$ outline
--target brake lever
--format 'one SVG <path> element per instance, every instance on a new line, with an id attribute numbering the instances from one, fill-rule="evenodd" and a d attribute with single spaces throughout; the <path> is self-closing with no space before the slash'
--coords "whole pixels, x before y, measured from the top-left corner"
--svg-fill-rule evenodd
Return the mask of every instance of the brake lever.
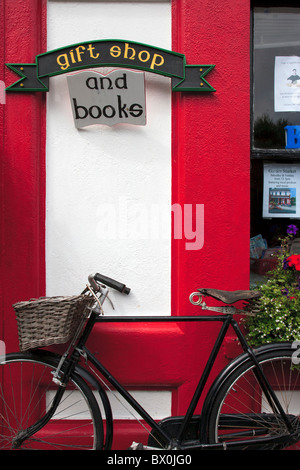
<path id="1" fill-rule="evenodd" d="M 113 303 L 111 299 L 108 295 L 108 293 L 106 297 L 108 299 L 113 309 L 114 311 L 115 309 L 115 308 Z"/>

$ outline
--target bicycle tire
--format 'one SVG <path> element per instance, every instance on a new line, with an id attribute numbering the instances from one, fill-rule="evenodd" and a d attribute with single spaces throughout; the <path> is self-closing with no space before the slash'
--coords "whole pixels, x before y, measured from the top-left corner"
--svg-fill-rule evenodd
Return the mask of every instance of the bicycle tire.
<path id="1" fill-rule="evenodd" d="M 26 429 L 40 419 L 49 406 L 58 386 L 53 381 L 53 372 L 58 364 L 59 356 L 47 355 L 40 352 L 10 353 L 0 359 L 0 450 L 10 450 L 16 447 L 16 438 L 22 430 Z M 103 448 L 103 426 L 101 414 L 97 401 L 92 391 L 83 379 L 74 372 L 55 413 L 48 423 L 39 431 L 21 444 L 20 449 L 41 450 L 98 450 Z"/>
<path id="2" fill-rule="evenodd" d="M 223 448 L 243 450 L 249 449 L 266 450 L 278 450 L 286 448 L 289 444 L 278 441 L 287 434 L 287 427 L 279 413 L 273 411 L 268 403 L 254 372 L 254 366 L 250 359 L 244 354 L 242 359 L 236 362 L 236 367 L 228 367 L 228 373 L 223 375 L 210 398 L 211 403 L 209 408 L 206 433 L 209 444 L 222 444 Z M 293 364 L 293 350 L 291 345 L 286 344 L 265 346 L 257 356 L 258 361 L 267 377 L 285 412 L 290 414 L 289 420 L 298 441 L 293 443 L 289 448 L 294 449 L 300 448 L 300 367 Z M 271 441 L 274 437 L 279 438 L 277 442 Z"/>

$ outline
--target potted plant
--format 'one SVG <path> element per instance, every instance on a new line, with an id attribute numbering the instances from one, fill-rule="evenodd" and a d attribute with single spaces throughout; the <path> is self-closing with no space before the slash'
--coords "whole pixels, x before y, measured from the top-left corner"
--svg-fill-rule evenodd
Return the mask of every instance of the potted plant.
<path id="1" fill-rule="evenodd" d="M 289 225 L 287 229 L 287 235 L 281 239 L 281 248 L 278 253 L 278 263 L 274 270 L 269 272 L 267 282 L 256 287 L 261 293 L 261 297 L 257 299 L 253 299 L 246 308 L 254 314 L 246 317 L 245 321 L 248 339 L 250 344 L 254 345 L 279 341 L 291 341 L 300 340 L 300 255 L 289 253 L 290 244 L 299 229 L 294 225 Z"/>

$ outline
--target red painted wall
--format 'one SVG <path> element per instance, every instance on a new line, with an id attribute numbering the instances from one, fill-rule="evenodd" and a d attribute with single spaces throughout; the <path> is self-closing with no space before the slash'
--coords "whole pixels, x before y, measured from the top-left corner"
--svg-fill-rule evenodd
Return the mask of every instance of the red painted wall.
<path id="1" fill-rule="evenodd" d="M 203 204 L 205 210 L 204 233 L 204 247 L 198 251 L 186 251 L 182 240 L 173 240 L 172 290 L 175 294 L 173 301 L 173 315 L 194 314 L 197 308 L 188 303 L 188 295 L 198 287 L 212 287 L 231 290 L 249 288 L 249 230 L 250 209 L 249 205 L 250 147 L 250 6 L 249 0 L 201 1 L 178 0 L 173 2 L 173 49 L 186 55 L 188 63 L 204 63 L 217 65 L 207 78 L 217 91 L 209 94 L 184 93 L 174 96 L 173 119 L 173 202 Z M 205 327 L 201 324 L 196 331 L 194 326 L 186 326 L 187 335 L 193 330 L 189 344 L 193 344 L 190 378 L 194 376 L 194 368 L 206 358 L 216 333 L 217 326 L 210 324 Z M 186 383 L 178 390 L 178 409 L 182 412 L 191 392 L 191 383 Z"/>
<path id="2" fill-rule="evenodd" d="M 3 122 L 1 129 L 1 266 L 1 313 L 2 337 L 6 343 L 7 350 L 17 349 L 16 324 L 11 304 L 17 301 L 43 295 L 45 291 L 45 181 L 45 95 L 31 93 L 22 95 L 14 94 L 6 95 L 6 105 L 0 105 Z M 2 48 L 1 67 L 1 78 L 7 86 L 15 81 L 15 75 L 3 65 L 8 62 L 32 62 L 36 54 L 46 50 L 46 0 L 17 1 L 1 1 L 1 44 Z"/>
<path id="3" fill-rule="evenodd" d="M 249 253 L 250 101 L 250 0 L 217 0 L 212 3 L 207 0 L 173 0 L 172 38 L 173 50 L 186 55 L 188 64 L 204 63 L 217 65 L 207 78 L 216 91 L 215 93 L 179 93 L 173 95 L 172 203 L 205 205 L 204 246 L 200 251 L 185 251 L 185 240 L 174 240 L 172 244 L 172 315 L 198 314 L 197 308 L 188 303 L 188 295 L 200 286 L 227 289 L 243 289 L 249 286 Z M 1 145 L 1 317 L 2 336 L 9 351 L 17 349 L 16 326 L 11 306 L 13 302 L 45 294 L 44 228 L 45 224 L 45 96 L 39 93 L 25 94 L 12 93 L 6 96 L 6 106 L 0 105 L 2 127 Z M 132 387 L 166 387 L 174 389 L 172 409 L 173 414 L 184 412 L 217 332 L 217 326 L 192 323 L 188 325 L 106 325 L 91 339 L 91 346 L 104 356 L 104 363 L 115 371 L 115 375 Z M 8 86 L 16 80 L 4 66 L 5 62 L 32 62 L 36 54 L 46 51 L 46 2 L 38 0 L 3 0 L 1 4 L 3 19 L 0 23 L 3 36 L 1 65 L 2 75 Z M 123 448 L 138 437 L 134 434 L 135 424 L 121 423 L 116 428 L 115 448 Z M 227 359 L 225 349 L 224 356 L 219 362 L 219 368 Z"/>
<path id="4" fill-rule="evenodd" d="M 174 2 L 173 49 L 186 54 L 188 63 L 212 63 L 217 65 L 207 78 L 216 90 L 215 94 L 182 94 L 175 97 L 173 121 L 173 168 L 174 182 L 173 197 L 181 202 L 201 203 L 205 205 L 205 240 L 203 249 L 197 252 L 186 252 L 182 243 L 174 241 L 174 254 L 178 253 L 177 268 L 173 266 L 177 282 L 181 287 L 178 295 L 180 310 L 184 307 L 190 288 L 207 285 L 225 289 L 247 288 L 249 279 L 249 198 L 250 143 L 250 2 L 246 0 L 230 0 L 211 2 L 207 0 L 195 1 L 182 0 Z"/>

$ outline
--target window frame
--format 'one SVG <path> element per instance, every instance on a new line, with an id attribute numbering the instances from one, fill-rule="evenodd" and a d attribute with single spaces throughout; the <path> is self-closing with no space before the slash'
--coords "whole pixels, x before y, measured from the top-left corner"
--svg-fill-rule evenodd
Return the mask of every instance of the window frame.
<path id="1" fill-rule="evenodd" d="M 251 101 L 250 120 L 250 152 L 251 160 L 264 160 L 268 161 L 276 159 L 279 163 L 281 160 L 293 162 L 296 160 L 300 160 L 300 149 L 259 149 L 254 147 L 254 128 L 253 124 L 254 114 L 254 7 L 263 7 L 270 8 L 283 7 L 300 8 L 299 4 L 294 0 L 251 0 L 251 15 L 250 19 L 251 31 L 251 43 L 250 66 L 250 76 L 251 90 L 250 97 Z"/>

